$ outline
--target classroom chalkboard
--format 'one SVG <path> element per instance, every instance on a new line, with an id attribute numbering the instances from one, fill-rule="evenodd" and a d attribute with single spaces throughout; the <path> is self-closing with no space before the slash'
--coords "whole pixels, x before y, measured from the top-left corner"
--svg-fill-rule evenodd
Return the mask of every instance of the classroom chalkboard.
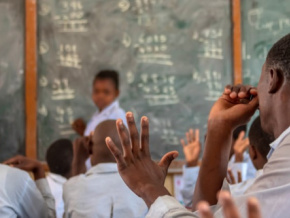
<path id="1" fill-rule="evenodd" d="M 25 131 L 24 118 L 24 71 L 23 67 L 24 57 L 24 0 L 0 0 L 0 106 L 0 162 L 17 154 L 23 154 L 25 149 L 24 144 L 24 135 Z"/>
<path id="2" fill-rule="evenodd" d="M 241 1 L 242 13 L 242 32 L 243 40 L 242 44 L 243 60 L 243 75 L 244 83 L 254 85 L 256 86 L 259 80 L 262 66 L 264 63 L 268 52 L 274 43 L 282 37 L 290 32 L 290 0 L 278 0 L 274 1 L 270 0 L 247 0 L 245 1 Z"/>
<path id="3" fill-rule="evenodd" d="M 126 110 L 133 111 L 138 121 L 143 115 L 148 115 L 150 122 L 151 157 L 158 159 L 166 152 L 172 150 L 182 150 L 179 141 L 190 127 L 201 129 L 201 140 L 205 134 L 208 114 L 212 105 L 222 92 L 224 85 L 232 82 L 232 51 L 231 6 L 229 0 L 112 0 L 39 0 L 38 5 L 38 44 L 39 48 L 38 67 L 38 157 L 43 160 L 46 149 L 51 142 L 61 137 L 70 138 L 76 137 L 69 124 L 76 118 L 81 117 L 87 120 L 96 110 L 91 100 L 91 85 L 95 74 L 102 69 L 114 69 L 120 71 L 121 89 L 120 104 Z M 182 152 L 179 158 L 184 158 Z"/>

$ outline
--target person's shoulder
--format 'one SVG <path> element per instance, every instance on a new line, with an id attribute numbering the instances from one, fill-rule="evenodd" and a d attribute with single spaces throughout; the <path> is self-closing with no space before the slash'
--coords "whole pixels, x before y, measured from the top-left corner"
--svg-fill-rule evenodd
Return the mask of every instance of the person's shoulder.
<path id="1" fill-rule="evenodd" d="M 84 174 L 80 174 L 82 175 L 78 175 L 70 178 L 65 182 L 63 186 L 64 186 L 64 190 L 66 188 L 75 187 L 73 186 L 78 186 L 79 184 L 82 180 L 84 176 Z"/>
<path id="2" fill-rule="evenodd" d="M 1 164 L 0 165 L 0 173 L 3 174 L 1 175 L 6 174 L 5 176 L 10 180 L 11 179 L 17 179 L 17 180 L 19 179 L 23 181 L 24 180 L 32 180 L 28 173 L 22 170 L 5 165 Z"/>

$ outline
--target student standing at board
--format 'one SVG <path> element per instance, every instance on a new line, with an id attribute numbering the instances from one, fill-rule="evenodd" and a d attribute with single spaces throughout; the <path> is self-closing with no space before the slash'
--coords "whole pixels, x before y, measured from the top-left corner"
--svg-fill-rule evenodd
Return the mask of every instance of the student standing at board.
<path id="1" fill-rule="evenodd" d="M 125 112 L 119 105 L 118 98 L 120 92 L 119 89 L 119 76 L 117 72 L 113 70 L 101 70 L 95 77 L 93 82 L 92 93 L 92 99 L 97 107 L 97 111 L 96 111 L 86 126 L 85 122 L 81 119 L 75 120 L 72 126 L 77 133 L 82 136 L 89 136 L 95 129 L 97 125 L 106 120 L 112 120 L 121 119 L 126 123 Z"/>
<path id="2" fill-rule="evenodd" d="M 119 88 L 119 76 L 117 72 L 113 70 L 101 70 L 95 77 L 93 82 L 92 93 L 92 99 L 97 107 L 97 111 L 93 115 L 87 125 L 85 123 L 82 119 L 78 119 L 74 121 L 72 127 L 79 135 L 84 136 L 89 136 L 91 132 L 93 132 L 98 124 L 106 120 L 113 120 L 122 119 L 126 123 L 125 111 L 119 106 L 118 97 L 120 93 Z M 90 158 L 86 162 L 86 166 L 87 170 L 91 168 L 91 163 Z"/>

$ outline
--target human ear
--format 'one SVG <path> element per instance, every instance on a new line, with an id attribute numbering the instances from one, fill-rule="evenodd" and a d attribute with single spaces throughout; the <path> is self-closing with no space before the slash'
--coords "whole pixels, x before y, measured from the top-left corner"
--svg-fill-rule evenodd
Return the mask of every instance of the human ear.
<path id="1" fill-rule="evenodd" d="M 250 145 L 249 150 L 249 154 L 252 161 L 256 160 L 258 156 L 256 148 L 254 146 Z"/>
<path id="2" fill-rule="evenodd" d="M 271 94 L 273 94 L 277 92 L 281 87 L 283 83 L 284 79 L 283 72 L 281 70 L 272 68 L 270 70 L 270 76 L 269 91 L 267 91 Z"/>

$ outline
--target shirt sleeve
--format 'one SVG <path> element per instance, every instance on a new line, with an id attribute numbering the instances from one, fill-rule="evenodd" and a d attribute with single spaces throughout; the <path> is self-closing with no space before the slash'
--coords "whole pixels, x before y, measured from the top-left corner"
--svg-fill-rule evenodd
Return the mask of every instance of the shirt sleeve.
<path id="1" fill-rule="evenodd" d="M 188 218 L 196 218 L 199 216 L 195 213 L 193 213 L 181 205 L 174 197 L 170 196 L 164 196 L 157 198 L 155 202 L 152 204 L 150 209 L 147 215 L 146 214 L 146 218 L 181 218 L 179 217 Z"/>
<path id="2" fill-rule="evenodd" d="M 191 207 L 192 203 L 193 194 L 195 189 L 195 187 L 198 177 L 200 167 L 186 167 L 184 164 L 183 169 L 183 186 L 180 191 L 185 205 L 187 207 Z"/>
<path id="3" fill-rule="evenodd" d="M 54 218 L 56 217 L 55 208 L 55 201 L 53 196 L 49 187 L 49 185 L 46 179 L 44 178 L 35 181 L 36 185 L 42 196 L 44 200 L 47 207 L 48 218 Z"/>

